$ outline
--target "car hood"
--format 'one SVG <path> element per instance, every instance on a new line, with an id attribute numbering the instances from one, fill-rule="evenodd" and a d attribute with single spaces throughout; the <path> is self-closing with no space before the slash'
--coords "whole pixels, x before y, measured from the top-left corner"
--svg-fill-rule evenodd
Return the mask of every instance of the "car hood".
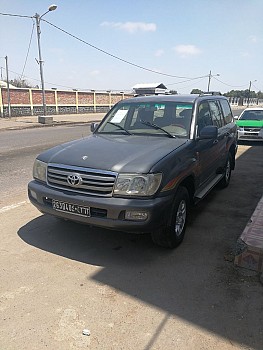
<path id="1" fill-rule="evenodd" d="M 185 139 L 178 139 L 165 137 L 127 135 L 123 136 L 108 135 L 110 136 L 92 135 L 91 136 L 54 147 L 37 157 L 44 162 L 83 167 L 119 172 L 146 173 L 150 172 L 153 166 L 164 157 L 188 141 Z"/>
<path id="2" fill-rule="evenodd" d="M 244 126 L 247 127 L 263 127 L 263 120 L 237 120 L 236 122 L 237 126 L 244 127 Z"/>

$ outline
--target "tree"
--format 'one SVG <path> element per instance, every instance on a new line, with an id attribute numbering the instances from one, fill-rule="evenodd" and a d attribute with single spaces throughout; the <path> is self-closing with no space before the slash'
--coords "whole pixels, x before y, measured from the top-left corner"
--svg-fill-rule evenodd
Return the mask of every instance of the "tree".
<path id="1" fill-rule="evenodd" d="M 35 87 L 31 85 L 27 80 L 20 78 L 16 78 L 14 79 L 9 81 L 10 84 L 19 88 L 32 88 Z M 38 89 L 38 86 L 34 86 L 37 87 Z"/>
<path id="2" fill-rule="evenodd" d="M 224 94 L 224 96 L 229 97 L 233 97 L 246 98 L 250 97 L 251 98 L 261 98 L 262 94 L 261 92 L 257 93 L 254 91 L 249 91 L 249 89 L 245 89 L 247 90 L 232 90 Z"/>
<path id="3" fill-rule="evenodd" d="M 191 94 L 200 94 L 203 92 L 199 89 L 193 89 L 191 92 Z"/>

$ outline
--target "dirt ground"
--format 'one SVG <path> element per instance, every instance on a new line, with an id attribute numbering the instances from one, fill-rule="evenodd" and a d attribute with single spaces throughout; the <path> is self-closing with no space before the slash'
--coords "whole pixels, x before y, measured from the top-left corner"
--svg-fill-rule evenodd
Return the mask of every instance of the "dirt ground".
<path id="1" fill-rule="evenodd" d="M 191 217 L 184 242 L 176 250 L 166 250 L 153 245 L 148 235 L 134 235 L 104 230 L 62 221 L 40 214 L 27 200 L 26 195 L 10 193 L 13 198 L 13 205 L 0 208 L 0 350 L 85 349 L 161 350 L 218 349 L 263 349 L 263 289 L 258 273 L 235 267 L 233 263 L 233 252 L 238 239 L 262 195 L 263 181 L 263 150 L 261 145 L 239 145 L 237 164 L 228 188 L 224 190 L 215 189 L 192 210 Z M 83 335 L 84 329 L 90 335 Z"/>

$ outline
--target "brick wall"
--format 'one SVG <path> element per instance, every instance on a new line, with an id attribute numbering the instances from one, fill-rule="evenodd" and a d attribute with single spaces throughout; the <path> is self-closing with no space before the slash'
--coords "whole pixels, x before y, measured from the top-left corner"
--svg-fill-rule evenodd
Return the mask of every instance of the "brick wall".
<path id="1" fill-rule="evenodd" d="M 76 104 L 76 92 L 66 91 L 57 91 L 57 102 L 60 106 L 60 104 L 65 105 L 69 105 Z"/>
<path id="2" fill-rule="evenodd" d="M 96 112 L 107 112 L 114 104 L 123 99 L 132 97 L 132 94 L 105 92 L 68 91 L 64 90 L 46 90 L 45 94 L 47 110 L 47 114 L 81 113 Z M 11 116 L 34 115 L 39 115 L 43 114 L 43 110 L 42 89 L 24 89 L 18 88 L 16 89 L 10 89 L 10 94 Z M 0 88 L 0 117 L 4 117 L 8 115 L 8 97 L 6 88 Z"/>
<path id="3" fill-rule="evenodd" d="M 42 105 L 43 101 L 42 100 L 42 90 L 31 90 L 32 94 L 32 101 L 33 105 Z M 45 94 L 46 104 L 55 104 L 55 95 L 53 91 L 46 91 Z M 30 91 L 27 92 L 30 94 Z"/>
<path id="4" fill-rule="evenodd" d="M 17 93 L 16 89 L 10 89 L 10 100 L 11 104 L 19 104 L 23 105 L 26 104 L 30 104 L 30 99 L 28 91 L 28 89 L 19 89 L 19 93 Z M 5 89 L 1 89 L 2 91 L 2 98 L 3 104 L 7 104 L 8 103 L 8 99 L 7 90 Z"/>
<path id="5" fill-rule="evenodd" d="M 78 92 L 78 101 L 80 105 L 87 104 L 85 105 L 90 105 L 92 104 L 93 106 L 94 102 L 94 94 L 92 93 Z"/>

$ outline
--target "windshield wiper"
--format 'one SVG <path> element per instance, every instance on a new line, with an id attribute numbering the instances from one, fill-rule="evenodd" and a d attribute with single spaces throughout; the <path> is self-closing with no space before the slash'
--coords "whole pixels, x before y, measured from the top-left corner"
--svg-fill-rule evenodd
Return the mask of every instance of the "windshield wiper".
<path id="1" fill-rule="evenodd" d="M 163 128 L 155 124 L 144 120 L 140 120 L 141 123 L 146 125 L 149 126 L 150 126 L 157 130 L 161 130 L 165 133 L 171 138 L 176 138 L 176 136 L 172 134 Z"/>
<path id="2" fill-rule="evenodd" d="M 120 125 L 113 122 L 108 121 L 107 123 L 108 123 L 117 127 L 121 130 L 125 131 L 128 135 L 132 135 L 132 133 L 131 133 L 123 127 Z"/>

